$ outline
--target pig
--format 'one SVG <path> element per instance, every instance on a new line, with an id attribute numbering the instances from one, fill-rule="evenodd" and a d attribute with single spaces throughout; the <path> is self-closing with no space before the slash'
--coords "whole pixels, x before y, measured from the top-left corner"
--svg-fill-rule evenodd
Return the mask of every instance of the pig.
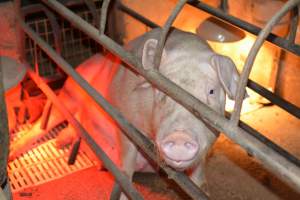
<path id="1" fill-rule="evenodd" d="M 193 182 L 201 188 L 206 184 L 205 173 L 205 165 L 207 154 L 217 138 L 219 133 L 193 115 L 183 107 L 153 86 L 142 77 L 125 67 L 117 67 L 118 62 L 112 57 L 103 56 L 93 57 L 82 64 L 90 62 L 95 58 L 99 59 L 97 66 L 91 65 L 86 69 L 87 75 L 83 71 L 77 70 L 99 92 L 103 94 L 111 104 L 117 108 L 130 122 L 155 143 L 162 161 L 175 170 L 187 172 Z M 230 99 L 235 99 L 239 75 L 233 61 L 228 57 L 216 54 L 206 42 L 194 34 L 172 28 L 167 38 L 158 70 L 163 75 L 179 86 L 187 91 L 218 113 L 224 115 L 226 93 Z M 136 147 L 125 135 L 121 130 L 112 124 L 111 120 L 105 117 L 105 123 L 102 122 L 104 112 L 95 105 L 86 100 L 91 98 L 80 92 L 75 95 L 72 84 L 67 87 L 68 81 L 63 90 L 69 101 L 73 102 L 74 114 L 82 123 L 88 127 L 88 131 L 92 133 L 100 146 L 113 149 L 113 156 L 119 153 L 121 168 L 131 180 L 133 173 L 138 170 L 150 169 L 149 164 Z M 159 38 L 162 30 L 158 28 L 148 32 L 129 43 L 125 48 L 138 57 L 145 69 L 154 69 L 154 57 Z M 73 132 L 66 131 L 56 140 L 62 145 L 69 143 L 76 138 Z M 109 80 L 102 88 L 103 77 L 106 81 L 109 73 Z M 120 199 L 128 199 L 123 193 Z M 109 131 L 109 127 L 113 127 L 113 132 Z"/>
<path id="2" fill-rule="evenodd" d="M 154 87 L 142 77 L 137 75 L 124 67 L 120 67 L 109 87 L 109 101 L 135 126 L 144 134 L 153 140 L 157 146 L 160 157 L 166 164 L 176 170 L 187 172 L 194 183 L 202 188 L 206 183 L 204 170 L 206 157 L 211 147 L 218 137 L 218 133 L 198 119 L 192 114 L 165 94 Z M 176 29 L 172 28 L 167 38 L 158 70 L 163 75 L 179 86 L 187 91 L 218 113 L 224 115 L 226 93 L 230 99 L 234 99 L 236 92 L 239 79 L 239 74 L 233 61 L 228 57 L 216 54 L 206 42 L 194 34 Z M 138 57 L 145 69 L 153 69 L 156 47 L 161 33 L 161 29 L 153 29 L 153 30 L 141 36 L 128 44 L 126 49 Z M 133 174 L 136 169 L 136 161 L 142 162 L 141 156 L 136 147 L 124 134 L 120 134 L 121 140 L 121 157 L 122 169 L 131 180 Z M 120 199 L 127 199 L 123 193 Z M 138 166 L 144 166 L 140 162 Z"/>

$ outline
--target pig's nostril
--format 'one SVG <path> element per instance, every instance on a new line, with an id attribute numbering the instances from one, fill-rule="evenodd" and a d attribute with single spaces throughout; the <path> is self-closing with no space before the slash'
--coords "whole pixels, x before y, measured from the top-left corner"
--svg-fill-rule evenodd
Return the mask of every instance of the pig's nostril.
<path id="1" fill-rule="evenodd" d="M 195 143 L 191 142 L 185 142 L 184 145 L 187 149 L 192 150 L 197 148 L 197 145 Z"/>
<path id="2" fill-rule="evenodd" d="M 175 144 L 173 141 L 167 141 L 163 143 L 163 147 L 165 148 L 169 148 L 168 149 L 173 147 Z"/>

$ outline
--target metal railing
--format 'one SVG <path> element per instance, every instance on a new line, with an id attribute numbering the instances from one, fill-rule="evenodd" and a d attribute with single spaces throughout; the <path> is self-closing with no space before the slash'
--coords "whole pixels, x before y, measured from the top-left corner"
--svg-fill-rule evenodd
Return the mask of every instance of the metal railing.
<path id="1" fill-rule="evenodd" d="M 140 61 L 133 55 L 126 51 L 120 46 L 103 34 L 103 21 L 100 26 L 101 32 L 83 20 L 60 3 L 54 0 L 42 0 L 46 5 L 53 9 L 73 24 L 77 28 L 84 32 L 101 45 L 116 55 L 126 63 L 136 72 L 141 75 L 152 84 L 153 84 L 160 90 L 168 95 L 187 109 L 199 119 L 204 121 L 219 131 L 224 132 L 227 136 L 245 149 L 261 161 L 263 165 L 273 172 L 282 180 L 290 185 L 298 191 L 300 191 L 300 171 L 299 167 L 252 135 L 249 134 L 237 125 L 239 118 L 240 108 L 235 108 L 233 120 L 229 120 L 215 112 L 190 94 L 173 83 L 162 75 L 155 69 L 151 69 L 147 70 L 143 68 Z M 118 124 L 130 139 L 153 160 L 156 161 L 157 157 L 154 144 L 138 130 L 126 121 L 122 115 L 109 104 L 79 75 L 50 47 L 20 19 L 22 27 L 27 34 L 68 74 L 75 79 L 78 84 L 110 115 Z M 268 24 L 261 32 L 258 37 L 254 46 L 250 52 L 245 69 L 242 74 L 240 87 L 236 105 L 239 105 L 242 98 L 249 75 L 250 70 L 256 54 L 262 42 L 265 40 L 271 29 L 278 21 L 282 15 L 292 9 L 300 3 L 300 0 L 290 0 L 281 10 L 276 16 L 272 18 Z M 172 179 L 189 195 L 194 199 L 207 199 L 204 193 L 191 182 L 183 173 L 177 172 L 166 166 L 161 166 Z M 125 187 L 123 183 L 119 181 L 117 174 L 116 178 L 126 194 L 130 195 L 129 188 Z M 178 8 L 184 5 L 185 1 L 179 1 Z M 161 39 L 158 46 L 163 46 L 164 39 Z M 139 196 L 131 195 L 131 199 L 139 199 Z M 175 10 L 175 18 L 180 9 Z M 169 28 L 165 28 L 167 33 Z"/>

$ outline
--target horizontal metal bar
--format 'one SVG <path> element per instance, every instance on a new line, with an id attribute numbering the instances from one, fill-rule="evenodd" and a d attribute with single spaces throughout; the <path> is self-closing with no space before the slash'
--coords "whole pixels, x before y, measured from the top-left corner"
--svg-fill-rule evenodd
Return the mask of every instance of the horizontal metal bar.
<path id="1" fill-rule="evenodd" d="M 248 133 L 250 134 L 259 140 L 263 143 L 271 148 L 278 153 L 286 158 L 291 162 L 295 164 L 296 166 L 300 167 L 300 160 L 281 147 L 272 141 L 250 126 L 242 121 L 239 121 L 239 127 L 240 127 Z M 226 113 L 226 118 L 229 119 L 230 119 L 231 114 L 227 112 Z"/>
<path id="2" fill-rule="evenodd" d="M 120 172 L 120 171 L 117 167 L 101 148 L 97 144 L 94 140 L 81 124 L 79 123 L 67 109 L 64 104 L 60 101 L 56 95 L 48 85 L 37 75 L 32 71 L 27 63 L 28 73 L 31 78 L 47 97 L 47 98 L 51 100 L 54 106 L 66 117 L 70 124 L 74 127 L 78 134 L 80 134 L 86 141 L 95 153 L 99 159 L 103 162 L 104 166 L 112 173 L 125 192 L 130 198 L 140 200 L 144 199 L 141 196 L 132 185 L 129 180 L 127 176 Z M 25 31 L 25 32 L 30 34 L 31 36 L 36 37 L 30 33 L 31 29 L 23 22 L 21 22 L 22 27 Z"/>
<path id="3" fill-rule="evenodd" d="M 133 55 L 126 51 L 119 45 L 106 36 L 99 36 L 97 30 L 89 24 L 65 7 L 53 0 L 47 0 L 49 1 L 42 0 L 46 4 L 57 11 L 61 15 L 71 22 L 74 26 L 85 33 L 97 42 L 118 56 L 146 79 L 160 90 L 182 105 L 192 113 L 199 119 L 205 121 L 218 130 L 225 133 L 230 138 L 260 160 L 265 167 L 274 172 L 274 174 L 282 180 L 290 185 L 297 190 L 300 191 L 300 169 L 295 165 L 279 154 L 240 128 L 235 126 L 232 126 L 227 119 L 214 111 L 184 90 L 179 87 L 163 76 L 156 70 L 144 70 L 140 61 Z"/>
<path id="4" fill-rule="evenodd" d="M 162 163 L 157 161 L 159 157 L 153 143 L 147 138 L 138 130 L 134 127 L 114 108 L 92 87 L 59 55 L 44 41 L 25 24 L 22 22 L 22 26 L 23 30 L 27 33 L 29 37 L 35 41 L 48 56 L 70 76 L 98 103 L 117 123 L 121 128 L 134 143 L 146 153 L 151 159 L 157 163 L 159 163 L 161 168 L 176 182 L 193 198 L 196 199 L 208 199 L 204 193 L 182 172 L 177 172 L 166 166 Z M 97 37 L 98 35 L 98 30 L 93 27 L 96 32 Z"/>
<path id="5" fill-rule="evenodd" d="M 194 7 L 204 11 L 223 20 L 232 24 L 246 31 L 255 35 L 258 35 L 261 31 L 262 29 L 248 22 L 242 20 L 238 18 L 227 14 L 223 12 L 219 9 L 217 9 L 197 0 L 189 0 L 188 3 Z M 300 54 L 300 46 L 295 44 L 292 44 L 287 40 L 283 38 L 279 37 L 274 34 L 270 33 L 266 39 L 267 41 L 272 43 L 299 56 Z"/>
<path id="6" fill-rule="evenodd" d="M 135 11 L 124 5 L 119 1 L 118 0 L 117 8 L 131 16 L 136 19 L 142 22 L 148 26 L 152 28 L 155 28 L 160 26 L 151 21 L 139 14 Z"/>
<path id="7" fill-rule="evenodd" d="M 288 112 L 294 116 L 300 119 L 300 108 L 293 104 L 280 97 L 272 92 L 268 90 L 262 86 L 253 81 L 249 79 L 247 85 L 248 87 L 252 89 L 256 92 L 264 97 L 274 104 L 277 105 L 281 108 Z"/>
<path id="8" fill-rule="evenodd" d="M 272 92 L 271 92 L 262 86 L 255 82 L 249 79 L 248 81 L 248 85 L 247 86 L 252 89 L 259 94 L 263 96 L 274 104 L 277 105 L 291 114 L 298 118 L 300 118 L 300 108 L 296 106 L 282 98 Z M 148 26 L 152 28 L 153 28 L 159 27 L 160 26 L 151 21 L 146 18 L 145 18 L 135 11 L 126 6 L 122 4 L 119 4 L 118 7 L 119 9 L 133 17 Z"/>

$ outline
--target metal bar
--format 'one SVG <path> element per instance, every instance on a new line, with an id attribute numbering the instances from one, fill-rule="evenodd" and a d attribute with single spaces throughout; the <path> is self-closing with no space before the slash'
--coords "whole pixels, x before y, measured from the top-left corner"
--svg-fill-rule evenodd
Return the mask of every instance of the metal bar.
<path id="1" fill-rule="evenodd" d="M 159 157 L 153 143 L 145 136 L 128 122 L 125 119 L 119 112 L 110 105 L 107 101 L 76 72 L 73 68 L 44 41 L 27 25 L 21 20 L 21 25 L 23 29 L 28 35 L 32 39 L 43 49 L 48 56 L 70 76 L 98 103 L 118 124 L 131 140 L 147 154 L 151 159 L 157 163 L 159 163 L 161 168 L 177 183 L 194 199 L 208 199 L 204 193 L 182 172 L 177 172 L 157 161 Z M 92 26 L 88 25 L 94 28 L 94 33 L 98 38 L 100 32 Z M 79 17 L 75 14 L 74 14 L 77 18 Z M 59 8 L 60 6 L 59 2 L 58 4 Z M 102 35 L 106 38 L 106 36 Z"/>
<path id="2" fill-rule="evenodd" d="M 135 11 L 124 5 L 119 1 L 118 0 L 117 8 L 133 17 L 134 18 L 142 22 L 148 26 L 152 28 L 155 28 L 160 26 L 151 21 L 139 14 Z"/>
<path id="3" fill-rule="evenodd" d="M 246 31 L 255 35 L 257 35 L 260 33 L 262 29 L 256 26 L 245 21 L 241 20 L 236 17 L 227 14 L 223 12 L 219 9 L 214 8 L 200 1 L 196 0 L 189 0 L 188 3 L 189 4 L 212 15 L 217 17 L 238 27 Z M 297 55 L 300 55 L 300 46 L 295 44 L 290 44 L 286 39 L 279 37 L 274 34 L 270 33 L 267 37 L 266 40 L 280 47 L 293 53 Z"/>
<path id="4" fill-rule="evenodd" d="M 126 51 L 119 45 L 114 42 L 109 38 L 103 35 L 99 36 L 97 30 L 75 14 L 60 4 L 53 0 L 46 1 L 42 1 L 54 9 L 73 24 L 77 28 L 85 33 L 100 44 L 104 46 L 119 57 L 147 80 L 187 109 L 199 119 L 205 121 L 218 130 L 225 133 L 227 136 L 245 149 L 261 161 L 264 166 L 273 172 L 276 176 L 300 192 L 300 169 L 285 158 L 256 139 L 245 131 L 238 127 L 230 125 L 228 120 L 224 117 L 215 112 L 207 106 L 184 90 L 179 87 L 163 76 L 156 70 L 144 70 L 140 61 L 133 55 Z"/>
<path id="5" fill-rule="evenodd" d="M 248 55 L 244 65 L 243 70 L 241 74 L 237 90 L 237 95 L 236 93 L 235 101 L 234 110 L 232 114 L 231 119 L 232 124 L 237 125 L 240 117 L 240 114 L 242 106 L 242 102 L 245 94 L 245 90 L 251 70 L 256 56 L 260 48 L 264 42 L 266 38 L 271 31 L 272 29 L 280 20 L 285 14 L 296 6 L 300 3 L 300 0 L 289 0 L 268 22 L 261 32 L 260 33 L 252 47 Z"/>
<path id="6" fill-rule="evenodd" d="M 0 56 L 0 186 L 2 186 L 7 180 L 7 164 L 9 149 L 9 131 L 7 114 L 5 98 L 5 94 L 4 81 L 3 77 L 4 75 L 4 71 L 3 69 L 4 67 L 2 62 L 2 58 Z"/>
<path id="7" fill-rule="evenodd" d="M 262 86 L 253 81 L 249 79 L 247 85 L 248 87 L 252 89 L 256 92 L 264 97 L 274 104 L 277 105 L 281 108 L 288 112 L 294 116 L 300 119 L 300 108 L 293 104 L 280 97 L 272 92 L 268 90 Z"/>
<path id="8" fill-rule="evenodd" d="M 50 114 L 50 112 L 52 108 L 52 102 L 49 100 L 47 100 L 46 104 L 45 104 L 41 118 L 41 122 L 40 129 L 45 130 L 46 130 L 48 125 Z"/>
<path id="9" fill-rule="evenodd" d="M 62 44 L 61 33 L 59 25 L 53 12 L 48 9 L 45 5 L 40 4 L 41 7 L 42 5 L 42 9 L 49 20 L 50 23 L 53 31 L 54 38 L 54 42 L 55 48 L 58 53 L 61 53 L 62 49 Z"/>
<path id="10" fill-rule="evenodd" d="M 98 23 L 100 20 L 99 14 L 98 14 L 95 3 L 93 1 L 89 0 L 83 0 L 85 4 L 90 11 L 93 17 L 93 22 L 96 27 L 98 27 L 99 24 Z"/>
<path id="11" fill-rule="evenodd" d="M 289 43 L 291 44 L 295 43 L 295 39 L 296 37 L 298 24 L 299 18 L 299 12 L 298 10 L 299 6 L 295 8 L 292 11 L 292 16 L 290 25 L 289 29 L 290 27 L 288 38 L 287 38 Z"/>
<path id="12" fill-rule="evenodd" d="M 28 74 L 29 74 L 31 78 L 47 97 L 47 98 L 51 100 L 54 106 L 56 106 L 59 111 L 66 117 L 69 122 L 86 141 L 90 146 L 97 156 L 103 163 L 106 168 L 109 169 L 123 189 L 124 193 L 132 199 L 138 199 L 142 200 L 143 199 L 130 182 L 127 176 L 120 172 L 120 171 L 117 167 L 106 154 L 97 144 L 87 131 L 84 128 L 73 116 L 66 108 L 49 86 L 37 75 L 30 69 L 29 65 L 27 65 L 28 70 Z M 23 29 L 24 27 L 24 22 L 21 22 Z"/>
<path id="13" fill-rule="evenodd" d="M 102 4 L 101 11 L 101 16 L 99 28 L 100 35 L 104 34 L 106 26 L 107 17 L 107 13 L 110 2 L 110 0 L 104 0 Z"/>
<path id="14" fill-rule="evenodd" d="M 154 66 L 157 70 L 158 69 L 161 61 L 161 58 L 164 46 L 169 30 L 179 13 L 180 12 L 187 1 L 188 0 L 180 0 L 176 5 L 166 22 L 165 24 L 162 28 L 162 32 L 160 36 L 158 44 L 155 53 L 154 62 Z"/>
<path id="15" fill-rule="evenodd" d="M 300 160 L 281 147 L 276 144 L 256 130 L 251 127 L 242 121 L 239 121 L 239 127 L 240 127 L 248 133 L 250 134 L 259 140 L 263 143 L 271 148 L 278 153 L 286 158 L 291 162 L 295 164 L 296 166 L 300 167 Z M 229 119 L 230 119 L 231 114 L 227 112 L 226 113 L 226 118 Z"/>
<path id="16" fill-rule="evenodd" d="M 249 79 L 248 82 L 247 86 L 252 89 L 259 94 L 265 97 L 265 98 L 269 100 L 276 105 L 277 105 L 291 114 L 298 118 L 300 118 L 300 108 L 296 106 L 282 98 L 272 92 L 271 92 L 262 86 L 255 82 Z M 149 20 L 145 18 L 138 13 L 131 9 L 120 3 L 118 6 L 119 9 L 126 13 L 145 24 L 146 25 L 152 28 L 160 27 L 160 26 Z"/>

